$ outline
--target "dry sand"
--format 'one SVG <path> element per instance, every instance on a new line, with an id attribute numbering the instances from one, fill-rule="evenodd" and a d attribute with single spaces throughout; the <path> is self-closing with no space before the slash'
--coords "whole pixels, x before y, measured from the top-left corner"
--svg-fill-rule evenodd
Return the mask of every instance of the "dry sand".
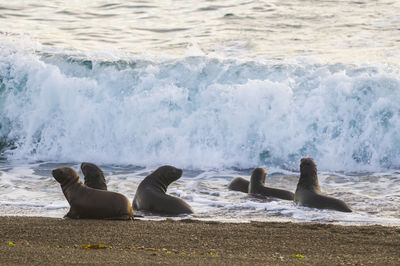
<path id="1" fill-rule="evenodd" d="M 5 265 L 28 264 L 46 265 L 63 264 L 127 264 L 131 265 L 154 264 L 173 264 L 198 265 L 202 264 L 229 265 L 251 264 L 256 265 L 376 265 L 400 265 L 400 227 L 366 226 L 344 226 L 309 223 L 272 223 L 258 222 L 237 224 L 233 223 L 202 222 L 190 220 L 174 221 L 143 221 L 75 220 L 37 217 L 0 217 L 0 264 Z"/>

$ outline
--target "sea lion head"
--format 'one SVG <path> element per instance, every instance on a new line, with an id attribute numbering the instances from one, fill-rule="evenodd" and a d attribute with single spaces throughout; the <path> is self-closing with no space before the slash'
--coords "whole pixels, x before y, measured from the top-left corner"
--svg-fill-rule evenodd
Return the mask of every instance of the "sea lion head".
<path id="1" fill-rule="evenodd" d="M 157 173 L 167 186 L 178 179 L 182 176 L 183 170 L 169 165 L 164 165 L 166 166 L 162 166 L 156 170 Z"/>
<path id="2" fill-rule="evenodd" d="M 153 185 L 161 189 L 161 191 L 166 192 L 168 185 L 175 181 L 181 177 L 183 172 L 182 169 L 177 168 L 173 166 L 167 165 L 160 167 L 152 173 L 147 177 L 145 182 Z"/>
<path id="3" fill-rule="evenodd" d="M 319 184 L 318 182 L 317 169 L 316 165 L 312 158 L 306 157 L 305 157 L 301 159 L 300 166 L 300 177 L 298 185 L 301 185 L 308 188 L 316 188 L 320 190 Z"/>
<path id="4" fill-rule="evenodd" d="M 52 173 L 53 177 L 57 180 L 56 181 L 60 183 L 61 185 L 62 186 L 70 182 L 77 181 L 75 182 L 80 182 L 79 179 L 79 177 L 75 170 L 71 168 L 67 167 L 62 167 L 64 168 L 58 168 L 53 170 Z"/>
<path id="5" fill-rule="evenodd" d="M 251 176 L 251 181 L 249 182 L 254 183 L 261 184 L 265 184 L 266 173 L 267 175 L 266 169 L 261 167 L 258 167 L 254 169 Z"/>
<path id="6" fill-rule="evenodd" d="M 81 165 L 81 169 L 84 176 L 84 182 L 87 186 L 92 188 L 99 189 L 107 190 L 107 187 L 103 171 L 96 165 L 92 163 L 84 162 Z"/>
<path id="7" fill-rule="evenodd" d="M 257 194 L 260 189 L 260 188 L 264 187 L 266 175 L 266 171 L 264 168 L 260 167 L 254 169 L 251 176 L 250 181 L 248 188 L 248 193 L 253 194 Z"/>
<path id="8" fill-rule="evenodd" d="M 93 175 L 99 173 L 103 174 L 102 170 L 96 165 L 92 163 L 87 162 L 83 162 L 81 165 L 81 169 L 84 175 Z"/>

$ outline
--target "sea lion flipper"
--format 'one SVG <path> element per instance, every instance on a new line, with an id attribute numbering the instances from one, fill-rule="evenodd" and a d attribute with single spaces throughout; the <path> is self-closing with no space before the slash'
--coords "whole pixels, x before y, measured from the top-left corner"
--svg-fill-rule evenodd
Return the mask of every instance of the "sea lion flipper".
<path id="1" fill-rule="evenodd" d="M 134 220 L 134 217 L 130 215 L 127 214 L 125 215 L 114 217 L 107 217 L 103 219 L 107 220 Z"/>
<path id="2" fill-rule="evenodd" d="M 64 217 L 64 218 L 77 219 L 79 219 L 79 216 L 71 207 L 69 211 Z"/>
<path id="3" fill-rule="evenodd" d="M 294 193 L 285 190 L 272 188 L 266 188 L 268 189 L 268 193 L 270 196 L 286 200 L 290 200 L 290 201 L 294 200 Z"/>
<path id="4" fill-rule="evenodd" d="M 310 193 L 301 201 L 301 205 L 308 207 L 322 209 L 328 209 L 340 211 L 345 212 L 352 212 L 352 211 L 348 205 L 343 201 L 329 196 L 318 194 L 314 194 Z"/>
<path id="5" fill-rule="evenodd" d="M 134 200 L 132 205 L 133 209 L 138 210 L 139 209 L 137 204 L 136 201 L 137 200 Z"/>
<path id="6" fill-rule="evenodd" d="M 352 212 L 351 208 L 343 201 L 342 200 L 331 197 L 325 196 L 329 199 L 329 203 L 332 205 L 332 209 L 344 212 Z"/>
<path id="7" fill-rule="evenodd" d="M 342 208 L 341 207 L 340 211 L 345 212 L 353 212 L 353 210 L 348 206 L 346 206 L 348 205 L 344 203 L 344 207 L 343 205 Z"/>

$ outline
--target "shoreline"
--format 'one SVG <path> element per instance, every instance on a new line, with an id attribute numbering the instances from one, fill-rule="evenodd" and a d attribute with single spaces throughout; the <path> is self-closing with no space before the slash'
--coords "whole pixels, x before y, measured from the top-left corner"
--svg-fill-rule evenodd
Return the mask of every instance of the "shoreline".
<path id="1" fill-rule="evenodd" d="M 189 219 L 179 220 L 168 219 L 163 221 L 138 220 L 132 221 L 91 220 L 75 220 L 56 218 L 17 216 L 0 216 L 0 258 L 1 264 L 122 264 L 235 264 L 239 264 L 330 265 L 334 264 L 365 265 L 400 265 L 400 227 L 375 225 L 365 226 L 349 226 L 313 223 L 269 222 L 232 223 L 193 220 Z"/>

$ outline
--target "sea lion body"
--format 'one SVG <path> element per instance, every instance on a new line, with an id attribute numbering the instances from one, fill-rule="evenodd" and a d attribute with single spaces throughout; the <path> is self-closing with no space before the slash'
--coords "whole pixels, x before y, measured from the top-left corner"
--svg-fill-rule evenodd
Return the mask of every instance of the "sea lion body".
<path id="1" fill-rule="evenodd" d="M 81 165 L 81 169 L 84 176 L 84 184 L 89 187 L 91 188 L 103 190 L 107 190 L 106 180 L 105 179 L 103 171 L 96 165 L 92 163 L 84 162 Z"/>
<path id="2" fill-rule="evenodd" d="M 228 189 L 234 191 L 238 191 L 246 193 L 248 193 L 249 187 L 249 181 L 241 177 L 235 177 L 228 186 Z"/>
<path id="3" fill-rule="evenodd" d="M 180 178 L 182 174 L 182 170 L 171 166 L 162 166 L 145 178 L 139 185 L 133 201 L 133 207 L 137 210 L 142 210 L 162 214 L 176 215 L 181 214 L 189 214 L 194 212 L 192 208 L 182 199 L 166 194 L 166 191 L 169 184 Z"/>
<path id="4" fill-rule="evenodd" d="M 331 197 L 323 195 L 322 194 L 305 189 L 300 189 L 296 190 L 295 198 L 295 202 L 307 207 L 311 207 L 321 209 L 330 209 L 345 212 L 352 212 L 352 210 L 348 207 L 346 203 L 341 200 Z"/>
<path id="5" fill-rule="evenodd" d="M 317 171 L 316 165 L 312 159 L 307 157 L 301 159 L 300 170 L 300 176 L 294 198 L 295 203 L 308 207 L 323 209 L 330 209 L 345 212 L 352 212 L 349 206 L 342 200 L 327 196 L 323 195 L 320 188 L 318 180 Z"/>
<path id="6" fill-rule="evenodd" d="M 114 192 L 107 191 L 90 188 L 83 184 L 81 182 L 77 173 L 71 168 L 66 167 L 53 170 L 52 173 L 53 177 L 60 183 L 62 190 L 70 206 L 70 211 L 64 216 L 73 219 L 83 218 L 92 219 L 119 219 L 124 220 L 133 219 L 133 209 L 128 199 L 124 195 Z"/>
<path id="7" fill-rule="evenodd" d="M 266 170 L 263 168 L 259 167 L 254 169 L 252 175 L 250 179 L 250 183 L 248 187 L 248 193 L 252 194 L 265 196 L 278 198 L 286 200 L 292 200 L 294 199 L 294 195 L 292 192 L 280 189 L 272 188 L 264 186 L 265 182 L 266 174 Z"/>

